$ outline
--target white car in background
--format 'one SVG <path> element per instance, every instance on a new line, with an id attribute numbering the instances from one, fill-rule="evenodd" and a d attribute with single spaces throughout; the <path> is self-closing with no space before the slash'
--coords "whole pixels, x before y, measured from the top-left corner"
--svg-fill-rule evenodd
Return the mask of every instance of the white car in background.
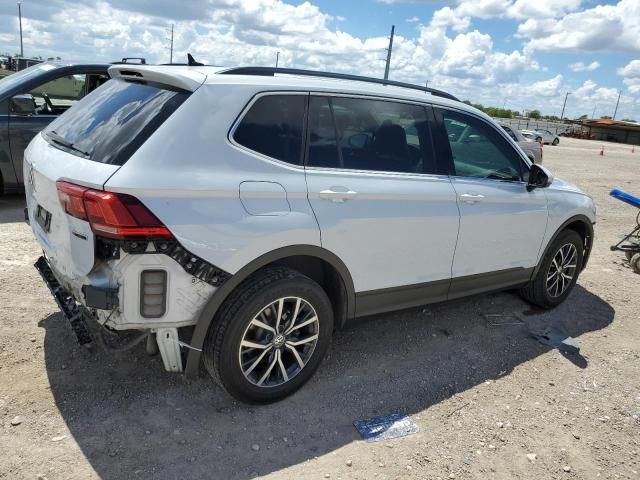
<path id="1" fill-rule="evenodd" d="M 354 318 L 496 290 L 517 288 L 528 302 L 551 309 L 567 299 L 589 258 L 596 212 L 591 198 L 532 161 L 493 119 L 442 91 L 390 81 L 320 72 L 252 67 L 222 70 L 214 67 L 118 65 L 109 68 L 112 79 L 78 102 L 34 138 L 25 152 L 24 171 L 28 219 L 44 254 L 35 264 L 82 343 L 98 338 L 108 347 L 119 332 L 139 332 L 122 349 L 146 340 L 150 352 L 157 343 L 166 370 L 197 376 L 201 366 L 232 396 L 247 402 L 272 402 L 291 394 L 309 379 L 322 361 L 335 331 Z"/>
<path id="2" fill-rule="evenodd" d="M 543 151 L 539 142 L 534 139 L 525 137 L 521 131 L 513 128 L 507 124 L 498 122 L 502 128 L 518 145 L 532 162 L 538 164 L 542 164 L 543 158 Z"/>
<path id="3" fill-rule="evenodd" d="M 549 144 L 555 146 L 559 144 L 559 136 L 545 129 L 532 130 L 528 130 L 524 129 L 526 130 L 521 130 L 522 134 L 526 136 L 529 136 L 534 139 L 541 138 L 544 144 Z"/>
<path id="4" fill-rule="evenodd" d="M 560 140 L 558 135 L 551 132 L 551 131 L 544 129 L 539 129 L 537 130 L 541 135 L 542 133 L 543 141 L 545 144 L 549 144 L 554 146 L 558 145 Z"/>

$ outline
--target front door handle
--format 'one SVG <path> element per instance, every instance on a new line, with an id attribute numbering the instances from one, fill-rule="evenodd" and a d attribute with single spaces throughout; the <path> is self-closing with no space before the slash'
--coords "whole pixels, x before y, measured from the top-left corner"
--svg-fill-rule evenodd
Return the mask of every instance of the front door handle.
<path id="1" fill-rule="evenodd" d="M 484 199 L 484 196 L 480 194 L 474 194 L 467 193 L 459 195 L 460 200 L 465 203 L 472 204 L 473 204 L 477 203 L 483 199 Z"/>
<path id="2" fill-rule="evenodd" d="M 354 198 L 357 194 L 357 192 L 350 190 L 346 190 L 342 191 L 330 189 L 326 189 L 319 192 L 319 196 L 321 199 L 330 200 L 336 203 L 344 203 L 346 200 Z"/>

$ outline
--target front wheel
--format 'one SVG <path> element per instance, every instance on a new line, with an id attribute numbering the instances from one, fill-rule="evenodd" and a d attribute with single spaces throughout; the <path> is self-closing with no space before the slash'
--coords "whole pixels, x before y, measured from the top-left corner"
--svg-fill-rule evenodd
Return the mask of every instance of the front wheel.
<path id="1" fill-rule="evenodd" d="M 229 394 L 242 401 L 253 403 L 267 403 L 279 400 L 291 394 L 309 380 L 319 365 L 330 343 L 333 327 L 333 314 L 331 304 L 323 289 L 314 281 L 290 269 L 276 268 L 262 271 L 240 285 L 223 306 L 212 330 L 205 341 L 204 352 L 204 364 L 209 373 Z"/>
<path id="2" fill-rule="evenodd" d="M 564 230 L 556 239 L 548 250 L 535 277 L 526 285 L 520 289 L 521 296 L 529 302 L 545 309 L 553 308 L 561 303 L 568 297 L 575 285 L 579 274 L 582 269 L 584 244 L 580 235 L 572 230 Z"/>
<path id="3" fill-rule="evenodd" d="M 558 138 L 554 138 L 553 142 L 552 143 L 553 146 L 557 146 L 559 144 L 559 140 Z"/>

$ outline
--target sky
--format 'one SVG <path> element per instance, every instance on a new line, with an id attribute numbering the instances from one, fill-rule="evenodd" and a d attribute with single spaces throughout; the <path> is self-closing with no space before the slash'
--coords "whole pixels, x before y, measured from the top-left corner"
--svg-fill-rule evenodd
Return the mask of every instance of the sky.
<path id="1" fill-rule="evenodd" d="M 230 66 L 249 65 L 273 65 L 279 51 L 279 66 L 325 70 L 379 77 L 383 76 L 390 28 L 396 25 L 390 79 L 430 85 L 476 103 L 520 111 L 536 109 L 547 115 L 560 115 L 567 91 L 566 117 L 613 115 L 619 92 L 622 92 L 616 118 L 640 119 L 640 0 L 231 0 L 26 0 L 22 1 L 24 56 L 57 56 L 72 60 L 114 61 L 123 57 L 145 57 L 150 64 L 170 62 L 168 31 L 174 23 L 174 62 L 184 62 L 187 52 L 206 64 Z M 14 0 L 0 0 L 0 53 L 19 53 L 17 6 Z"/>

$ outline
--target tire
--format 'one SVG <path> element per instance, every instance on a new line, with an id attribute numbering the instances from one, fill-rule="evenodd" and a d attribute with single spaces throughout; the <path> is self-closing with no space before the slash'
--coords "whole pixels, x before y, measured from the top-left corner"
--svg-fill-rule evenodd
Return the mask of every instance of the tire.
<path id="1" fill-rule="evenodd" d="M 640 274 L 640 253 L 636 253 L 636 254 L 632 256 L 629 262 L 631 267 L 634 271 L 635 273 Z"/>
<path id="2" fill-rule="evenodd" d="M 333 330 L 333 313 L 331 303 L 323 289 L 311 279 L 293 270 L 285 268 L 269 268 L 259 272 L 239 285 L 224 303 L 205 340 L 203 351 L 205 368 L 217 383 L 238 400 L 249 403 L 270 403 L 280 400 L 293 393 L 309 380 L 320 364 L 330 344 Z M 257 348 L 242 346 L 242 342 L 262 345 Z M 282 321 L 277 323 L 278 311 L 282 312 Z M 297 308 L 299 313 L 292 319 Z M 294 347 L 292 343 L 303 343 Z"/>
<path id="3" fill-rule="evenodd" d="M 625 251 L 625 257 L 627 260 L 627 261 L 631 262 L 631 260 L 635 253 L 631 251 Z"/>
<path id="4" fill-rule="evenodd" d="M 559 138 L 554 138 L 553 142 L 552 143 L 553 146 L 557 146 L 559 143 Z"/>
<path id="5" fill-rule="evenodd" d="M 520 295 L 528 302 L 545 309 L 552 309 L 561 303 L 569 296 L 575 285 L 583 264 L 583 253 L 584 245 L 582 237 L 576 232 L 572 230 L 565 230 L 559 234 L 547 251 L 534 278 L 519 291 Z M 558 270 L 558 266 L 563 264 L 561 260 L 562 256 L 561 249 L 567 254 L 567 265 L 575 265 L 575 267 Z M 575 252 L 575 264 L 570 257 Z M 549 284 L 546 283 L 549 277 Z M 553 272 L 557 272 L 554 277 Z M 558 283 L 553 283 L 557 279 Z"/>

